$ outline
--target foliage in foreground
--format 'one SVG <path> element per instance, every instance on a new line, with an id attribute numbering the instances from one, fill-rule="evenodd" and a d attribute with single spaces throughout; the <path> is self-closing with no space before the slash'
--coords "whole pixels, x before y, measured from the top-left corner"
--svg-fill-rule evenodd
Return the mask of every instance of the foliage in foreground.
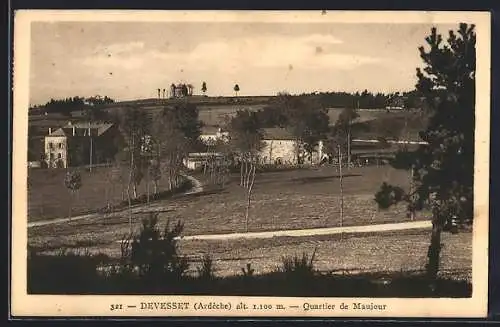
<path id="1" fill-rule="evenodd" d="M 300 256 L 284 256 L 280 265 L 274 272 L 260 275 L 256 274 L 250 263 L 240 269 L 242 273 L 224 278 L 216 276 L 216 265 L 211 256 L 207 254 L 202 258 L 201 265 L 196 267 L 196 274 L 190 274 L 188 260 L 179 253 L 178 240 L 184 227 L 180 221 L 171 227 L 168 222 L 164 229 L 158 228 L 157 214 L 151 214 L 144 219 L 140 234 L 125 236 L 122 245 L 122 255 L 119 262 L 114 262 L 104 255 L 94 255 L 87 251 L 83 253 L 61 252 L 56 255 L 44 255 L 31 251 L 28 260 L 28 293 L 33 294 L 161 294 L 271 296 L 325 296 L 392 297 L 471 297 L 471 286 L 469 282 L 442 278 L 437 280 L 436 288 L 431 290 L 427 286 L 429 281 L 425 275 L 420 274 L 402 273 L 352 275 L 317 272 L 314 265 L 316 249 L 311 256 L 305 253 Z M 388 285 L 378 283 L 382 278 L 392 282 Z"/>
<path id="2" fill-rule="evenodd" d="M 461 23 L 457 31 L 449 31 L 447 42 L 443 42 L 442 36 L 438 34 L 436 28 L 431 28 L 431 33 L 425 40 L 428 46 L 419 48 L 420 56 L 425 65 L 424 69 L 417 69 L 418 82 L 416 86 L 418 93 L 424 98 L 429 116 L 428 128 L 420 132 L 421 139 L 426 142 L 413 152 L 403 149 L 392 163 L 394 168 L 411 171 L 412 187 L 408 192 L 404 192 L 400 187 L 383 184 L 375 197 L 380 209 L 385 209 L 401 201 L 408 202 L 408 212 L 413 212 L 427 208 L 431 209 L 433 214 L 432 221 L 433 225 L 428 254 L 427 274 L 429 279 L 436 279 L 439 269 L 441 245 L 441 233 L 456 225 L 471 226 L 473 215 L 474 145 L 476 42 L 475 26 Z"/>

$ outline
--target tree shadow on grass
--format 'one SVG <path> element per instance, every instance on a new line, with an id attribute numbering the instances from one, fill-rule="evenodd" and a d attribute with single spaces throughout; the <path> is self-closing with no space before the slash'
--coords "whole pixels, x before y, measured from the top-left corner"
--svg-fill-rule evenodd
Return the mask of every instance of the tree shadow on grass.
<path id="1" fill-rule="evenodd" d="M 330 175 L 326 176 L 314 176 L 308 177 L 294 178 L 290 180 L 293 182 L 310 183 L 317 183 L 340 178 L 340 175 Z M 345 178 L 354 177 L 359 177 L 364 175 L 358 174 L 346 174 L 341 177 Z"/>
<path id="2" fill-rule="evenodd" d="M 224 189 L 210 189 L 212 190 L 207 190 L 195 193 L 187 194 L 183 195 L 183 197 L 188 198 L 195 198 L 204 196 L 209 195 L 222 194 L 226 194 L 230 193 L 230 192 Z"/>

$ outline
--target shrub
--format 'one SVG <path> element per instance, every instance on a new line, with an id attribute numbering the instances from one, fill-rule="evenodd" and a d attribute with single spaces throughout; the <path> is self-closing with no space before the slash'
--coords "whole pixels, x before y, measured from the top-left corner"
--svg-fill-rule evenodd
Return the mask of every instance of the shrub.
<path id="1" fill-rule="evenodd" d="M 255 270 L 251 268 L 251 263 L 247 263 L 246 268 L 244 267 L 241 268 L 242 272 L 244 277 L 253 277 L 254 271 Z"/>
<path id="2" fill-rule="evenodd" d="M 316 251 L 315 249 L 310 259 L 306 253 L 302 253 L 302 257 L 298 257 L 296 254 L 294 257 L 282 257 L 282 266 L 279 271 L 283 273 L 286 277 L 291 277 L 295 279 L 307 279 L 313 277 L 315 272 L 314 266 L 314 262 Z"/>
<path id="3" fill-rule="evenodd" d="M 214 278 L 215 276 L 215 269 L 212 257 L 208 254 L 205 254 L 203 257 L 201 266 L 197 267 L 198 277 L 201 279 L 206 280 L 210 280 Z"/>
<path id="4" fill-rule="evenodd" d="M 168 221 L 163 232 L 161 232 L 157 225 L 158 221 L 158 213 L 150 213 L 147 217 L 142 220 L 142 226 L 139 234 L 131 237 L 128 242 L 122 242 L 122 264 L 137 272 L 141 278 L 143 278 L 149 282 L 157 281 L 159 279 L 164 279 L 168 281 L 177 280 L 183 277 L 188 267 L 187 259 L 179 254 L 176 238 L 180 236 L 183 230 L 183 225 L 179 220 L 173 228 L 170 228 L 170 221 Z"/>

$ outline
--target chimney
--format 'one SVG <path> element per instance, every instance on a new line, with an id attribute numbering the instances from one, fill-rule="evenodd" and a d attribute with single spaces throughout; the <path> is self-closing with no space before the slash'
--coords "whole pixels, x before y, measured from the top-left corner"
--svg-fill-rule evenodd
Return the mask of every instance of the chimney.
<path id="1" fill-rule="evenodd" d="M 52 134 L 52 130 L 49 126 L 48 130 L 48 134 L 51 135 Z"/>
<path id="2" fill-rule="evenodd" d="M 72 127 L 73 136 L 75 136 L 75 126 Z"/>

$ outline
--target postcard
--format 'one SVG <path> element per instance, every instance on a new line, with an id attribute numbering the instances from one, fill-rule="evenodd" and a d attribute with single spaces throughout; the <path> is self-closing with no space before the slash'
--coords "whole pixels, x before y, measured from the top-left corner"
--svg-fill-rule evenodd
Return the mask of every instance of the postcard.
<path id="1" fill-rule="evenodd" d="M 489 184 L 490 50 L 490 12 L 374 11 L 175 11 L 69 10 L 20 10 L 15 13 L 13 48 L 13 130 L 11 312 L 12 316 L 209 317 L 485 317 L 487 313 Z"/>

